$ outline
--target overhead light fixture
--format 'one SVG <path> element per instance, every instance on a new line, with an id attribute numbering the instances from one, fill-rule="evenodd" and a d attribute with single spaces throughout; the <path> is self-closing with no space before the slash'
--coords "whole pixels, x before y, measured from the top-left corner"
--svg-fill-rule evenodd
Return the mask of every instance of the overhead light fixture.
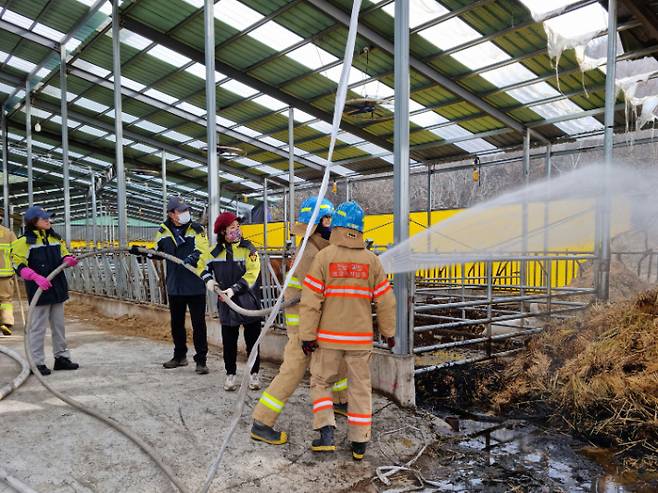
<path id="1" fill-rule="evenodd" d="M 218 158 L 222 160 L 227 160 L 234 159 L 245 156 L 246 152 L 243 148 L 227 146 L 217 145 Z M 208 148 L 207 145 L 201 146 L 201 150 L 207 152 Z"/>
<path id="2" fill-rule="evenodd" d="M 37 122 L 34 127 L 35 132 L 39 133 L 41 131 L 41 127 L 40 122 Z"/>

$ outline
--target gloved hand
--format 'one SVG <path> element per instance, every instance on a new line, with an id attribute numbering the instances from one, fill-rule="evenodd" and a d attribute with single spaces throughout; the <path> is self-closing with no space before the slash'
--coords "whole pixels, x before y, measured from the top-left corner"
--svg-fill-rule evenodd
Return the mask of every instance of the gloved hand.
<path id="1" fill-rule="evenodd" d="M 189 255 L 183 260 L 184 265 L 185 264 L 190 265 L 193 267 L 197 267 L 199 258 L 197 253 L 193 253 Z"/>
<path id="2" fill-rule="evenodd" d="M 20 272 L 21 278 L 27 281 L 33 281 L 44 291 L 46 291 L 52 287 L 51 282 L 45 277 L 40 275 L 30 268 L 24 267 Z"/>
<path id="3" fill-rule="evenodd" d="M 318 343 L 314 340 L 312 341 L 302 341 L 302 350 L 306 356 L 310 356 L 318 347 Z"/>
<path id="4" fill-rule="evenodd" d="M 139 249 L 137 248 L 143 248 L 142 246 L 134 245 L 129 249 L 129 253 L 133 255 L 142 256 L 146 255 L 141 252 L 137 250 Z"/>
<path id="5" fill-rule="evenodd" d="M 212 278 L 207 281 L 206 282 L 206 287 L 209 292 L 217 294 L 218 283 Z"/>
<path id="6" fill-rule="evenodd" d="M 391 349 L 395 347 L 395 337 L 389 337 L 385 339 L 387 340 L 386 341 L 389 349 Z"/>
<path id="7" fill-rule="evenodd" d="M 223 291 L 223 292 L 230 300 L 234 295 L 235 293 L 233 289 L 231 288 L 229 288 Z"/>
<path id="8" fill-rule="evenodd" d="M 79 263 L 78 259 L 74 256 L 72 255 L 68 255 L 63 258 L 63 262 L 69 267 L 73 267 L 77 265 Z"/>

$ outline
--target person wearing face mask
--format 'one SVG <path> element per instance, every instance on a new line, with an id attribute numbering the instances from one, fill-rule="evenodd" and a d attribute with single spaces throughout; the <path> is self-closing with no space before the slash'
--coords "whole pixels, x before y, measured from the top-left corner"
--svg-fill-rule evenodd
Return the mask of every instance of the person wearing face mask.
<path id="1" fill-rule="evenodd" d="M 166 285 L 171 321 L 171 332 L 174 345 L 173 358 L 163 364 L 164 368 L 171 369 L 187 365 L 187 334 L 185 324 L 186 311 L 189 308 L 195 350 L 196 374 L 209 374 L 206 362 L 208 349 L 207 340 L 207 330 L 205 317 L 206 309 L 206 297 L 204 284 L 199 277 L 182 265 L 167 260 L 166 265 Z M 189 206 L 179 197 L 173 196 L 168 200 L 167 211 L 167 219 L 161 225 L 155 239 L 156 250 L 175 256 L 185 263 L 194 267 L 198 267 L 202 255 L 207 254 L 209 245 L 204 227 L 200 224 L 192 221 Z M 130 252 L 139 255 L 135 246 Z"/>
<path id="2" fill-rule="evenodd" d="M 50 221 L 51 215 L 39 206 L 31 206 L 24 214 L 25 233 L 11 244 L 12 263 L 15 271 L 24 281 L 29 303 L 39 288 L 43 291 L 31 315 L 31 324 L 28 331 L 29 344 L 32 357 L 39 372 L 45 376 L 52 373 L 45 363 L 44 342 L 47 326 L 51 329 L 53 352 L 55 358 L 53 370 L 77 370 L 79 365 L 71 361 L 65 335 L 64 303 L 68 298 L 68 286 L 65 274 L 61 272 L 50 281 L 46 278 L 63 263 L 70 267 L 77 265 L 78 259 L 69 253 L 63 240 L 53 229 Z"/>
<path id="3" fill-rule="evenodd" d="M 214 292 L 218 287 L 234 302 L 245 309 L 256 310 L 261 308 L 259 290 L 260 260 L 256 249 L 250 241 L 242 238 L 239 218 L 231 212 L 223 212 L 217 218 L 214 224 L 214 231 L 217 235 L 217 244 L 204 259 L 204 270 L 201 275 L 209 291 Z M 240 325 L 244 327 L 244 338 L 248 354 L 250 353 L 261 332 L 261 318 L 246 317 L 234 311 L 218 298 L 218 308 L 222 334 L 223 353 L 226 375 L 224 386 L 225 391 L 233 391 L 237 389 L 236 373 L 237 345 Z M 259 373 L 259 359 L 258 356 L 250 372 L 249 388 L 253 390 L 260 388 Z"/>
<path id="4" fill-rule="evenodd" d="M 280 445 L 287 442 L 287 433 L 273 429 L 288 400 L 301 382 L 309 366 L 311 358 L 303 353 L 299 336 L 299 305 L 293 305 L 285 309 L 285 317 L 288 340 L 284 350 L 283 361 L 276 376 L 261 396 L 254 410 L 251 434 L 252 439 L 274 445 Z M 302 283 L 315 256 L 329 244 L 332 216 L 334 212 L 334 206 L 329 200 L 323 199 L 319 207 L 319 211 L 301 259 L 284 294 L 285 301 L 301 298 Z M 334 413 L 347 416 L 346 391 L 347 387 L 346 368 L 342 367 L 333 386 Z M 303 238 L 318 200 L 317 196 L 307 198 L 302 202 L 294 230 L 298 238 Z"/>

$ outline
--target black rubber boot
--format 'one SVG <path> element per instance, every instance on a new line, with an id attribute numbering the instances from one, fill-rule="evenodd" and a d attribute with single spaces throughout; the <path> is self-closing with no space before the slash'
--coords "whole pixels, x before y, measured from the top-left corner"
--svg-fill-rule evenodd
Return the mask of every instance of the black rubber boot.
<path id="1" fill-rule="evenodd" d="M 311 450 L 315 452 L 334 452 L 336 449 L 334 437 L 334 427 L 330 426 L 325 426 L 318 430 L 320 433 L 320 438 L 312 441 Z"/>
<path id="2" fill-rule="evenodd" d="M 366 450 L 367 442 L 352 442 L 352 453 L 353 459 L 359 461 L 363 459 L 365 455 Z"/>
<path id="3" fill-rule="evenodd" d="M 80 366 L 76 363 L 72 362 L 69 358 L 65 357 L 55 357 L 54 370 L 77 370 Z"/>
<path id="4" fill-rule="evenodd" d="M 255 440 L 264 442 L 273 445 L 281 445 L 287 443 L 287 433 L 278 431 L 267 425 L 258 421 L 254 420 L 251 430 L 251 438 Z"/>
<path id="5" fill-rule="evenodd" d="M 183 366 L 187 366 L 188 364 L 187 358 L 183 357 L 185 358 L 179 359 L 173 358 L 167 362 L 163 363 L 163 367 L 167 369 L 171 369 Z"/>
<path id="6" fill-rule="evenodd" d="M 51 370 L 45 365 L 37 365 L 36 367 L 39 372 L 42 376 L 46 376 L 51 374 Z"/>
<path id="7" fill-rule="evenodd" d="M 347 417 L 347 403 L 334 403 L 333 406 L 334 413 L 335 415 L 339 415 L 345 417 Z"/>

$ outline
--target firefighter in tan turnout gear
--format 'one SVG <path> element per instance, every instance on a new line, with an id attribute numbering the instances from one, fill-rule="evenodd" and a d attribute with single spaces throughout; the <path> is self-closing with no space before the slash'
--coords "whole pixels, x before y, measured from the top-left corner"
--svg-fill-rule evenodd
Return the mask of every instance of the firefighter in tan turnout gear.
<path id="1" fill-rule="evenodd" d="M 302 350 L 298 332 L 300 320 L 298 304 L 286 308 L 285 316 L 288 339 L 284 352 L 284 357 L 278 374 L 261 396 L 253 414 L 253 422 L 251 433 L 253 439 L 275 445 L 284 444 L 287 440 L 287 433 L 272 429 L 288 400 L 302 380 L 310 363 L 310 358 Z M 333 204 L 325 199 L 321 202 L 315 228 L 310 236 L 302 257 L 284 294 L 286 301 L 299 298 L 302 288 L 302 282 L 315 256 L 323 249 L 329 245 L 330 226 L 334 208 Z M 347 416 L 346 394 L 347 382 L 344 365 L 337 380 L 332 387 L 335 403 L 334 412 Z M 301 205 L 295 232 L 300 238 L 304 235 L 317 201 L 317 197 L 309 197 Z"/>
<path id="2" fill-rule="evenodd" d="M 1 225 L 1 217 L 0 220 L 0 335 L 11 335 L 14 322 L 13 309 L 14 277 L 14 271 L 11 260 L 11 243 L 16 240 L 15 234 L 9 229 Z"/>
<path id="3" fill-rule="evenodd" d="M 305 278 L 300 308 L 300 336 L 305 354 L 314 353 L 311 362 L 311 393 L 314 429 L 320 432 L 320 438 L 312 442 L 311 450 L 319 452 L 335 451 L 334 431 L 335 421 L 331 391 L 331 383 L 336 380 L 340 364 L 344 361 L 347 367 L 348 391 L 348 438 L 352 443 L 352 455 L 355 460 L 361 460 L 365 454 L 366 444 L 371 438 L 372 413 L 370 363 L 373 344 L 372 302 L 374 301 L 380 335 L 386 339 L 391 349 L 395 344 L 395 298 L 380 261 L 373 253 L 365 249 L 363 237 L 364 211 L 356 202 L 347 202 L 340 205 L 334 214 L 330 245 L 317 254 Z"/>

